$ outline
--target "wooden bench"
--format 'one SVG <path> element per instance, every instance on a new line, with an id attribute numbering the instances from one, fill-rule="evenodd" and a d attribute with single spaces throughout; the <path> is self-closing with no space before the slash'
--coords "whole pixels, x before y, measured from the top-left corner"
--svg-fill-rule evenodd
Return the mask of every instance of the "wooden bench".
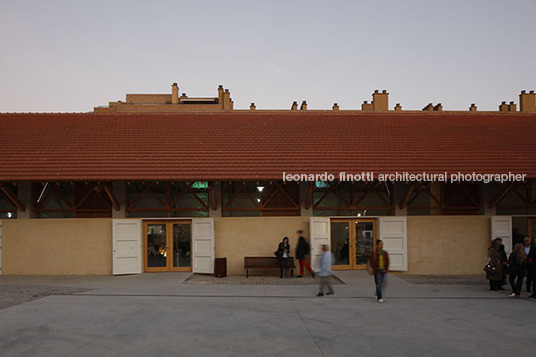
<path id="1" fill-rule="evenodd" d="M 244 267 L 246 270 L 246 277 L 249 278 L 249 269 L 257 268 L 262 269 L 267 269 L 274 268 L 280 269 L 280 278 L 284 277 L 283 276 L 283 269 L 280 261 L 275 257 L 244 257 Z M 295 267 L 294 258 L 288 258 L 289 263 L 289 267 L 291 271 L 291 276 L 295 276 L 293 272 Z"/>

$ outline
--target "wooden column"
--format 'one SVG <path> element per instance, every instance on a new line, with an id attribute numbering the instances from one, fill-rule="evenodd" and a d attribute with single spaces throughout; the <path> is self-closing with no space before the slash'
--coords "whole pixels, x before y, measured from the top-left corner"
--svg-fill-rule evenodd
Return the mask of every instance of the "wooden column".
<path id="1" fill-rule="evenodd" d="M 300 206 L 301 216 L 309 216 L 309 217 L 313 216 L 313 201 L 312 196 L 314 188 L 314 182 L 300 182 Z"/>
<path id="2" fill-rule="evenodd" d="M 221 202 L 221 182 L 212 182 L 209 191 L 209 217 L 222 217 Z"/>
<path id="3" fill-rule="evenodd" d="M 394 184 L 394 189 L 392 193 L 390 194 L 394 195 L 393 203 L 395 207 L 395 215 L 398 216 L 407 216 L 407 204 L 405 204 L 401 208 L 401 203 L 405 195 L 409 188 L 410 187 L 403 182 L 396 181 Z"/>
<path id="4" fill-rule="evenodd" d="M 117 202 L 119 206 L 119 210 L 112 208 L 112 218 L 127 218 L 126 205 L 125 198 L 126 200 L 126 185 L 124 181 L 117 181 L 112 185 L 113 191 L 112 189 L 113 196 Z"/>

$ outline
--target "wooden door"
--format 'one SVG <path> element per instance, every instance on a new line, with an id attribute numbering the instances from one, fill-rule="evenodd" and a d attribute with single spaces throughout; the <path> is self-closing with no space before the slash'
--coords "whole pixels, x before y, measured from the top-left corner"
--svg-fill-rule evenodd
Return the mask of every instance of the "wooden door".
<path id="1" fill-rule="evenodd" d="M 144 221 L 144 254 L 145 258 L 144 267 L 146 272 L 183 271 L 192 271 L 192 233 L 190 220 L 179 220 L 175 221 Z"/>
<path id="2" fill-rule="evenodd" d="M 354 269 L 365 269 L 367 261 L 375 248 L 376 234 L 376 219 L 331 219 L 331 250 L 334 256 L 333 269 L 345 270 Z"/>
<path id="3" fill-rule="evenodd" d="M 113 275 L 128 274 L 137 274 L 142 272 L 141 239 L 141 224 L 140 220 L 134 219 L 114 219 L 112 221 L 113 269 Z"/>
<path id="4" fill-rule="evenodd" d="M 322 245 L 326 245 L 330 247 L 330 217 L 311 217 L 310 222 L 310 246 L 311 250 L 310 255 L 310 264 L 313 269 L 317 267 L 320 257 L 322 253 Z"/>

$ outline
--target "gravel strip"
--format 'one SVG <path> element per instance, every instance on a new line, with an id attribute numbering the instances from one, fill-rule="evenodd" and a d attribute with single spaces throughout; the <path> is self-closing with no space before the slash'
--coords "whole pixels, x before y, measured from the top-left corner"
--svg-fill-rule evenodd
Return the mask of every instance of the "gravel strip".
<path id="1" fill-rule="evenodd" d="M 87 291 L 92 289 L 50 286 L 38 285 L 6 285 L 2 284 L 0 287 L 0 309 L 2 309 L 34 300 L 51 295 L 71 295 Z"/>
<path id="2" fill-rule="evenodd" d="M 310 276 L 305 276 L 302 278 L 290 277 L 292 278 L 279 278 L 279 276 L 251 275 L 247 278 L 244 276 L 236 275 L 219 278 L 211 275 L 194 274 L 182 283 L 184 284 L 201 285 L 319 285 L 319 279 L 314 279 Z M 332 277 L 332 284 L 337 285 L 345 284 L 336 277 Z"/>

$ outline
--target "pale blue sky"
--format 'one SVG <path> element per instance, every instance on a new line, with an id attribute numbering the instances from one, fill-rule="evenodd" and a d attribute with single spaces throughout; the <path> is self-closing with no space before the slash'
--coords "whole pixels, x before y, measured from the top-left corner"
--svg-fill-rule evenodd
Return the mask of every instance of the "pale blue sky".
<path id="1" fill-rule="evenodd" d="M 518 102 L 519 91 L 536 89 L 536 0 L 493 0 L 329 1 L 279 0 L 263 1 L 84 1 L 0 0 L 0 112 L 86 112 L 111 101 L 124 100 L 127 93 L 171 93 L 171 83 L 178 82 L 181 90 L 191 96 L 216 96 L 219 83 L 230 89 L 236 109 L 246 109 L 254 101 L 259 109 L 289 109 L 293 101 L 307 100 L 310 109 L 329 109 L 337 101 L 342 109 L 358 109 L 364 100 L 370 100 L 374 89 L 386 89 L 390 94 L 390 109 L 399 101 L 405 109 L 420 109 L 430 102 L 443 104 L 445 110 L 466 110 L 473 101 L 482 110 L 496 110 L 502 100 Z"/>

